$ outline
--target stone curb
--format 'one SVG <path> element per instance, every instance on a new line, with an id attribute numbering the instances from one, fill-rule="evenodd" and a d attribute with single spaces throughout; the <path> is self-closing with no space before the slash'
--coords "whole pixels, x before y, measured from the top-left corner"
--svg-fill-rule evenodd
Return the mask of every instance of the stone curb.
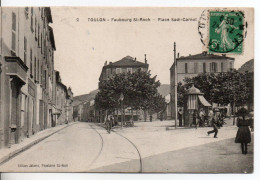
<path id="1" fill-rule="evenodd" d="M 13 151 L 6 155 L 1 158 L 0 159 L 0 166 L 4 163 L 8 161 L 10 159 L 14 157 L 20 153 L 27 150 L 28 149 L 33 146 L 37 144 L 45 139 L 62 130 L 70 126 L 75 124 L 75 122 L 73 123 L 71 123 L 64 127 L 44 136 L 39 138 L 40 139 L 33 140 L 35 141 L 28 143 L 30 144 L 26 144 L 22 147 Z"/>

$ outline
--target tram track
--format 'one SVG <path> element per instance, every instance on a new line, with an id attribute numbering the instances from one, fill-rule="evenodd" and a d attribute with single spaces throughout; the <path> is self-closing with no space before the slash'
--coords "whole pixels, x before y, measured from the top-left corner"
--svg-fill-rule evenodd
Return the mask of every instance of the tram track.
<path id="1" fill-rule="evenodd" d="M 122 137 L 132 144 L 133 146 L 136 150 L 138 154 L 139 158 L 140 168 L 139 173 L 142 173 L 143 169 L 143 164 L 141 154 L 139 150 L 135 144 L 130 140 L 126 137 L 121 134 L 118 133 L 112 130 L 114 133 Z"/>
<path id="2" fill-rule="evenodd" d="M 97 155 L 94 159 L 90 164 L 88 168 L 89 169 L 97 160 L 101 154 L 103 150 L 104 144 L 104 140 L 100 133 L 94 128 L 93 127 L 92 125 L 89 125 L 99 136 L 101 140 L 101 147 L 98 154 Z"/>
<path id="3" fill-rule="evenodd" d="M 121 137 L 122 138 L 123 138 L 131 144 L 137 152 L 139 158 L 139 162 L 140 168 L 138 172 L 141 173 L 143 172 L 143 163 L 141 154 L 137 146 L 129 139 L 123 135 L 113 130 L 110 131 L 117 135 Z M 99 130 L 95 129 L 91 124 L 90 126 L 99 136 L 101 140 L 101 147 L 99 152 L 95 158 L 91 163 L 92 164 L 90 164 L 88 169 L 96 162 L 102 153 L 104 146 L 104 140 L 102 136 L 98 131 Z M 105 129 L 105 128 L 99 125 L 97 126 L 101 127 Z"/>

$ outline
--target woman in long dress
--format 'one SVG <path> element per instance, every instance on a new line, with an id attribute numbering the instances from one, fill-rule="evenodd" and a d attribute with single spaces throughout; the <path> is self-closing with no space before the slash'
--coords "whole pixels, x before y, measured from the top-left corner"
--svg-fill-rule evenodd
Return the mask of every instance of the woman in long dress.
<path id="1" fill-rule="evenodd" d="M 251 131 L 250 133 L 249 126 L 251 125 L 251 121 L 246 119 L 245 117 L 248 113 L 246 109 L 244 108 L 243 108 L 238 111 L 239 118 L 237 120 L 237 125 L 238 129 L 235 140 L 235 143 L 240 143 L 241 145 L 242 154 L 247 154 L 247 146 L 251 141 Z"/>

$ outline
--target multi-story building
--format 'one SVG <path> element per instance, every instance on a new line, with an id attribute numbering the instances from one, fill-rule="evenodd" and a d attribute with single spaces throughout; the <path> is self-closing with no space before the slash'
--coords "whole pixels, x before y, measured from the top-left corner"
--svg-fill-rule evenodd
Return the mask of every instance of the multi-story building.
<path id="1" fill-rule="evenodd" d="M 234 63 L 235 59 L 230 57 L 228 57 L 225 55 L 220 55 L 208 54 L 207 52 L 203 52 L 195 55 L 191 55 L 183 57 L 183 56 L 176 58 L 177 66 L 177 82 L 182 82 L 183 84 L 183 80 L 187 77 L 187 78 L 191 78 L 196 76 L 201 73 L 216 73 L 216 74 L 224 72 L 228 72 L 229 70 L 234 68 Z M 174 106 L 175 98 L 174 100 L 175 88 L 174 89 L 175 81 L 175 62 L 174 62 L 170 69 L 170 88 L 171 100 L 170 104 L 171 108 L 171 117 L 175 119 L 175 110 Z"/>
<path id="2" fill-rule="evenodd" d="M 147 63 L 146 54 L 145 57 L 145 62 L 143 63 L 136 60 L 136 58 L 131 58 L 133 57 L 127 56 L 125 57 L 120 60 L 113 63 L 111 62 L 107 63 L 107 60 L 105 63 L 102 69 L 102 71 L 99 80 L 106 80 L 113 76 L 113 74 L 125 73 L 129 72 L 131 73 L 135 72 L 139 69 L 143 71 L 147 71 L 149 66 Z"/>
<path id="3" fill-rule="evenodd" d="M 55 89 L 54 60 L 55 43 L 53 31 L 49 25 L 53 21 L 50 7 L 21 7 L 17 8 L 13 7 L 8 8 L 0 8 L 0 35 L 1 39 L 0 44 L 0 147 L 9 147 L 15 143 L 19 143 L 23 138 L 28 137 L 41 130 L 51 127 L 53 120 L 53 111 L 55 104 L 56 97 Z"/>
<path id="4" fill-rule="evenodd" d="M 113 63 L 111 62 L 107 63 L 107 60 L 105 63 L 102 69 L 101 76 L 100 74 L 99 81 L 106 80 L 107 80 L 113 76 L 113 75 L 123 73 L 131 73 L 135 72 L 139 70 L 147 72 L 148 70 L 149 64 L 147 63 L 146 54 L 145 56 L 144 63 L 142 62 L 137 61 L 136 58 L 130 57 L 132 56 L 127 56 L 118 61 L 117 61 Z M 104 112 L 100 111 L 95 111 L 96 121 L 99 122 L 105 121 L 104 120 Z M 127 114 L 129 111 L 129 109 L 126 109 L 126 119 L 130 119 L 131 113 Z M 135 116 L 134 117 L 136 121 L 137 119 L 137 112 L 134 112 Z M 118 116 L 121 116 L 120 112 L 118 112 L 116 113 L 120 115 Z"/>
<path id="5" fill-rule="evenodd" d="M 66 85 L 63 84 L 61 80 L 60 73 L 59 71 L 55 71 L 56 81 L 56 102 L 55 123 L 56 124 L 60 125 L 61 124 L 67 123 L 72 121 L 72 96 L 73 94 L 70 88 L 68 90 L 66 86 Z"/>

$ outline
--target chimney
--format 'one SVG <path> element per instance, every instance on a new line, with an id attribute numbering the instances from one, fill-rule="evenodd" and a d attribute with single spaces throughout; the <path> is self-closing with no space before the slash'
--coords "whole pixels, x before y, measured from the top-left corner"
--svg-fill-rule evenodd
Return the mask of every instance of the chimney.
<path id="1" fill-rule="evenodd" d="M 111 62 L 109 62 L 109 65 L 113 63 Z"/>
<path id="2" fill-rule="evenodd" d="M 104 65 L 107 65 L 107 61 L 105 61 Z"/>
<path id="3" fill-rule="evenodd" d="M 134 63 L 136 60 L 136 56 L 134 59 Z"/>
<path id="4" fill-rule="evenodd" d="M 146 53 L 145 55 L 145 64 L 147 64 Z"/>
<path id="5" fill-rule="evenodd" d="M 207 55 L 207 51 L 203 51 L 203 55 L 206 56 Z"/>
<path id="6" fill-rule="evenodd" d="M 188 55 L 191 56 L 191 54 Z"/>
<path id="7" fill-rule="evenodd" d="M 178 59 L 180 57 L 180 53 L 178 53 L 177 56 Z"/>

